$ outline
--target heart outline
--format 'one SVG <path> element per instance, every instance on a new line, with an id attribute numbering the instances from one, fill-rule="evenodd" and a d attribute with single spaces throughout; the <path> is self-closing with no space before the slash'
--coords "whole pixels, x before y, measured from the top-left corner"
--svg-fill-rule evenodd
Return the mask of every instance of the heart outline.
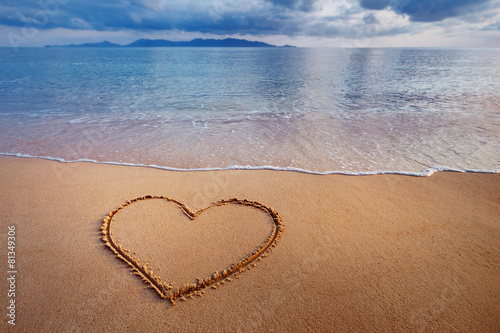
<path id="1" fill-rule="evenodd" d="M 239 274 L 251 268 L 256 266 L 256 262 L 267 256 L 277 244 L 284 230 L 284 226 L 281 217 L 277 211 L 256 201 L 242 200 L 235 198 L 214 202 L 210 205 L 195 212 L 191 210 L 185 205 L 177 200 L 162 196 L 147 195 L 127 201 L 119 207 L 108 214 L 103 220 L 103 224 L 101 228 L 102 236 L 101 238 L 117 257 L 126 263 L 129 267 L 134 275 L 138 275 L 148 286 L 156 291 L 162 299 L 168 299 L 173 306 L 179 298 L 185 300 L 185 296 L 190 296 L 195 295 L 200 296 L 204 293 L 204 289 L 212 288 L 216 289 L 220 284 L 224 284 L 224 281 L 231 281 L 231 277 Z M 179 287 L 173 291 L 172 284 L 167 282 L 161 283 L 161 278 L 155 275 L 153 271 L 149 269 L 147 263 L 141 266 L 135 258 L 130 255 L 130 251 L 122 247 L 113 236 L 111 229 L 114 216 L 121 210 L 135 202 L 143 200 L 150 200 L 153 199 L 160 199 L 175 203 L 191 220 L 195 220 L 200 214 L 209 209 L 214 207 L 231 204 L 251 206 L 260 209 L 269 215 L 273 222 L 273 230 L 263 245 L 237 262 L 232 264 L 227 268 L 221 271 L 217 271 L 203 279 L 199 279 L 196 284 L 187 283 L 181 288 Z"/>

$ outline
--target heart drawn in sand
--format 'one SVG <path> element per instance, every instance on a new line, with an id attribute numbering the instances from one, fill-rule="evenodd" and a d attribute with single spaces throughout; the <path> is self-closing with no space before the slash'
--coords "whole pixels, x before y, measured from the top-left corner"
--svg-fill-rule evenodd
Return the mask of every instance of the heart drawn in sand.
<path id="1" fill-rule="evenodd" d="M 213 203 L 209 206 L 198 211 L 194 212 L 177 200 L 162 196 L 156 196 L 149 195 L 127 201 L 118 208 L 114 210 L 105 217 L 101 228 L 102 232 L 102 239 L 118 258 L 125 262 L 135 275 L 139 276 L 144 282 L 158 293 L 161 298 L 169 300 L 173 306 L 178 299 L 186 300 L 185 296 L 200 296 L 204 293 L 204 289 L 211 287 L 215 289 L 226 281 L 231 281 L 231 277 L 235 276 L 251 268 L 256 266 L 256 262 L 267 256 L 276 245 L 280 238 L 284 228 L 281 218 L 277 211 L 258 202 L 233 198 L 229 200 L 221 200 Z M 233 205 L 248 206 L 262 211 L 271 217 L 273 223 L 272 230 L 269 236 L 262 245 L 239 261 L 231 264 L 230 266 L 218 271 L 203 279 L 199 278 L 197 283 L 189 283 L 174 289 L 171 283 L 165 282 L 161 282 L 161 278 L 155 274 L 148 264 L 141 265 L 136 257 L 133 257 L 130 250 L 125 248 L 119 244 L 111 229 L 116 215 L 124 208 L 134 203 L 143 200 L 161 200 L 173 203 L 192 221 L 205 211 L 218 206 Z"/>

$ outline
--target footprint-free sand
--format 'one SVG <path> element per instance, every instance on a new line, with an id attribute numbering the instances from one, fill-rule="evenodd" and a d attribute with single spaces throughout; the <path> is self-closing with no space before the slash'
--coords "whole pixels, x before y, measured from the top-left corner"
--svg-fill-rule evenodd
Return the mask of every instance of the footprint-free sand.
<path id="1" fill-rule="evenodd" d="M 293 172 L 250 170 L 175 172 L 149 168 L 87 163 L 62 163 L 39 159 L 0 157 L 0 197 L 2 204 L 0 219 L 0 256 L 5 277 L 7 272 L 7 226 L 16 226 L 16 270 L 15 297 L 8 297 L 9 283 L 4 277 L 0 285 L 1 331 L 34 332 L 149 331 L 194 332 L 262 332 L 266 331 L 363 332 L 494 332 L 500 329 L 500 174 L 439 172 L 427 178 L 398 175 L 348 176 L 340 175 L 315 175 Z M 279 212 L 285 228 L 275 248 L 255 266 L 217 287 L 204 289 L 200 296 L 179 300 L 175 306 L 141 281 L 102 241 L 101 227 L 105 217 L 128 200 L 147 195 L 171 197 L 195 212 L 217 201 L 235 198 L 258 202 Z M 125 209 L 115 216 L 115 235 L 132 254 L 149 265 L 161 279 L 178 287 L 230 266 L 265 242 L 273 228 L 268 215 L 249 206 L 211 208 L 192 221 L 168 202 L 144 200 Z M 8 324 L 7 309 L 10 299 L 16 299 L 15 326 Z"/>

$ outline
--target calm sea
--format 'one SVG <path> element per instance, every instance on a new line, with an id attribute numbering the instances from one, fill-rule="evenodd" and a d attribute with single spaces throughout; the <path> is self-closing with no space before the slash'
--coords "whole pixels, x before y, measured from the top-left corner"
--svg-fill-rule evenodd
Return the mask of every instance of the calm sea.
<path id="1" fill-rule="evenodd" d="M 168 168 L 190 169 L 238 167 L 296 169 L 318 172 L 366 173 L 393 172 L 424 174 L 433 169 L 499 171 L 500 161 L 500 49 L 322 49 L 294 48 L 133 48 L 111 49 L 85 48 L 24 48 L 17 53 L 4 47 L 0 52 L 0 153 L 48 157 L 67 161 L 86 160 L 160 166 Z"/>

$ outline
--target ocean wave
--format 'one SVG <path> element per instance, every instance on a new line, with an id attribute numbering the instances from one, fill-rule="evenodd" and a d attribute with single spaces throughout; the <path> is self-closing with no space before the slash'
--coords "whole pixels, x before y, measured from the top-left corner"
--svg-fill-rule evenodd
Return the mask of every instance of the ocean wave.
<path id="1" fill-rule="evenodd" d="M 179 168 L 149 164 L 141 164 L 120 162 L 108 161 L 99 161 L 91 159 L 86 159 L 66 160 L 62 158 L 47 156 L 36 156 L 28 154 L 0 152 L 0 155 L 5 156 L 24 158 L 36 158 L 57 161 L 63 163 L 69 163 L 86 162 L 100 164 L 115 165 L 124 166 L 143 167 L 172 171 L 188 172 L 193 171 L 211 171 L 234 170 L 261 170 L 288 171 L 319 175 L 347 175 L 354 176 L 375 175 L 390 174 L 411 176 L 420 177 L 427 177 L 432 175 L 437 172 L 455 172 L 464 173 L 468 172 L 473 173 L 490 173 L 495 174 L 500 173 L 500 169 L 485 170 L 481 169 L 461 169 L 451 168 L 444 166 L 433 166 L 417 172 L 396 170 L 379 170 L 358 172 L 348 171 L 340 171 L 332 170 L 319 172 L 295 167 L 279 167 L 268 165 L 259 166 L 239 165 L 235 165 L 219 168 L 214 167 L 196 168 Z"/>

